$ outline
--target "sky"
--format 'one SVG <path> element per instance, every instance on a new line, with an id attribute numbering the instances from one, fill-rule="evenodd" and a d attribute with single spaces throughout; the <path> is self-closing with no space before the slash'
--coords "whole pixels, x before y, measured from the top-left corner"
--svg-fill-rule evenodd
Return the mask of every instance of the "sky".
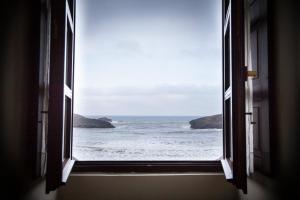
<path id="1" fill-rule="evenodd" d="M 200 116 L 217 114 L 222 112 L 222 35 L 221 0 L 77 0 L 76 11 L 75 53 L 74 112 L 83 115 L 100 115 L 104 116 L 119 115 L 190 116 Z"/>

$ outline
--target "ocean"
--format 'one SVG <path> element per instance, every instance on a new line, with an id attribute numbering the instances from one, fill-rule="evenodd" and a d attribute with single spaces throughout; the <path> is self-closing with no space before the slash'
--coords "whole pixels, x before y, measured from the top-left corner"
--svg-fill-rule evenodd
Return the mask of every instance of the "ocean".
<path id="1" fill-rule="evenodd" d="M 90 160 L 113 161 L 186 161 L 209 160 L 219 160 L 223 152 L 222 129 L 190 129 L 189 120 L 199 118 L 195 116 L 106 116 L 111 119 L 115 128 L 73 128 L 73 157 L 78 160 L 85 161 Z M 102 116 L 91 116 L 97 118 Z"/>

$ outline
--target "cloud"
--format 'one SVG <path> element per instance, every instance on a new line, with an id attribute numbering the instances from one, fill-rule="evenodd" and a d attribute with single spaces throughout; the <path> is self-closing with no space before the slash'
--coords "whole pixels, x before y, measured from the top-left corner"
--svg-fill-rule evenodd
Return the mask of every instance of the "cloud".
<path id="1" fill-rule="evenodd" d="M 81 88 L 77 88 L 78 96 L 84 96 L 90 98 L 94 97 L 111 96 L 138 96 L 161 95 L 197 95 L 204 96 L 213 94 L 221 90 L 221 86 L 216 86 L 218 85 L 212 86 L 213 85 L 208 86 L 190 85 L 163 84 L 165 85 L 158 85 L 150 87 L 144 86 L 145 87 L 131 86 L 113 86 L 107 87 Z"/>
<path id="2" fill-rule="evenodd" d="M 75 108 L 76 112 L 84 114 L 124 115 L 201 115 L 219 113 L 221 112 L 221 88 L 217 86 L 178 85 L 157 85 L 159 86 L 145 88 L 139 87 L 121 87 L 99 88 L 92 88 L 86 89 L 82 88 L 76 93 L 75 102 Z"/>
<path id="3" fill-rule="evenodd" d="M 119 41 L 116 45 L 116 49 L 122 50 L 125 51 L 134 52 L 138 53 L 142 52 L 141 45 L 137 41 L 129 40 L 121 40 L 123 41 Z"/>
<path id="4" fill-rule="evenodd" d="M 221 86 L 222 75 L 221 70 L 222 59 L 221 52 L 222 33 L 221 24 L 221 0 L 215 0 L 98 0 L 78 0 L 77 5 L 75 59 L 75 110 L 82 114 L 169 115 L 199 115 L 219 113 L 222 109 Z"/>

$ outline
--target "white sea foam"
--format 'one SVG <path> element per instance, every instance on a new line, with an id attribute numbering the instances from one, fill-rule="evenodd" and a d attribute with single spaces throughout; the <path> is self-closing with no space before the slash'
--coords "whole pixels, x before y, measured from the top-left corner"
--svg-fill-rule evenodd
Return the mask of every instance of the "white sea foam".
<path id="1" fill-rule="evenodd" d="M 222 130 L 218 129 L 190 129 L 188 122 L 193 117 L 116 117 L 111 119 L 115 120 L 123 123 L 113 123 L 117 128 L 102 129 L 74 128 L 73 150 L 74 156 L 79 160 L 215 160 L 222 156 Z"/>

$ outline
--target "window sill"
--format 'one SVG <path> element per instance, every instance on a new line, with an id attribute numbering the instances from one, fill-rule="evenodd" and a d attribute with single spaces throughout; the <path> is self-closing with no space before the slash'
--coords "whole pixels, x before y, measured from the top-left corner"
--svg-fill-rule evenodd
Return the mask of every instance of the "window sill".
<path id="1" fill-rule="evenodd" d="M 116 173 L 175 173 L 198 172 L 223 172 L 221 161 L 76 161 L 73 168 L 72 172 L 95 172 Z"/>

